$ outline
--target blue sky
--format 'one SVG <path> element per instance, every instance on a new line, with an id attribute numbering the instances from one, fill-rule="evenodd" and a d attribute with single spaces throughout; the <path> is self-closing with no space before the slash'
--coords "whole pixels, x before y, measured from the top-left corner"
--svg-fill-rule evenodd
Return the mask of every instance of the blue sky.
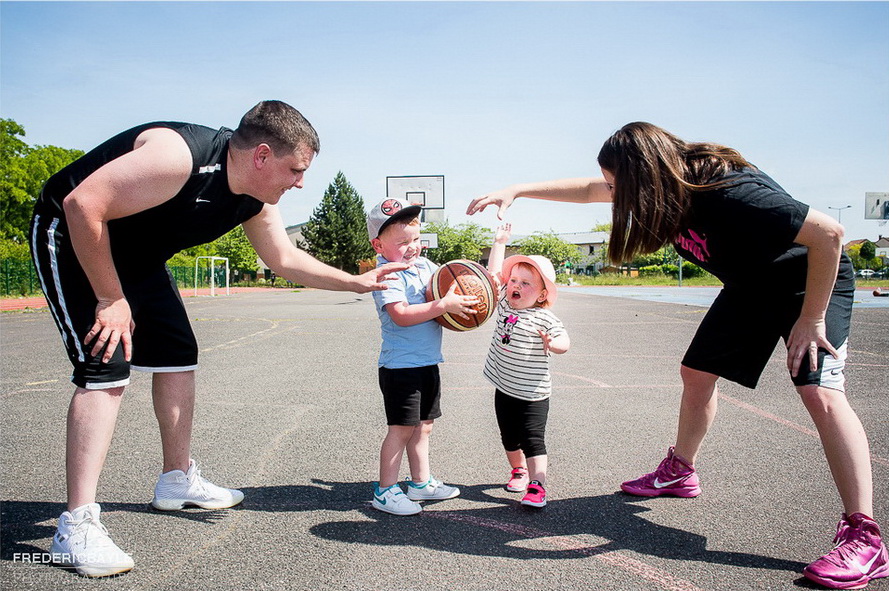
<path id="1" fill-rule="evenodd" d="M 445 174 L 447 215 L 452 225 L 472 220 L 492 228 L 497 223 L 491 210 L 471 219 L 462 214 L 471 198 L 510 183 L 600 174 L 594 159 L 604 139 L 627 121 L 649 120 L 686 139 L 714 141 L 735 147 L 801 200 L 836 217 L 840 208 L 848 239 L 889 235 L 889 227 L 864 219 L 864 192 L 889 190 L 889 2 L 35 2 L 0 2 L 0 114 L 25 126 L 27 143 L 87 149 L 131 125 L 165 118 L 234 128 L 243 112 L 262 99 L 282 99 L 297 107 L 319 131 L 323 148 L 308 173 L 304 190 L 287 192 L 280 205 L 286 224 L 306 221 L 338 171 L 342 171 L 369 205 L 385 195 L 385 176 Z M 610 219 L 610 207 L 523 201 L 509 211 L 515 233 L 584 231 Z"/>

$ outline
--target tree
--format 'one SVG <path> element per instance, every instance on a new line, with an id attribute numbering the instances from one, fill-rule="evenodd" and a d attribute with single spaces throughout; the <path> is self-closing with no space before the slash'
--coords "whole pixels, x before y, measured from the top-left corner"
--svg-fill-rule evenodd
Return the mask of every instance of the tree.
<path id="1" fill-rule="evenodd" d="M 369 242 L 366 226 L 366 215 L 363 200 L 340 170 L 326 191 L 320 205 L 316 208 L 303 230 L 303 235 L 308 251 L 320 260 L 330 265 L 351 273 L 358 272 L 358 262 L 374 256 L 374 252 Z"/>
<path id="2" fill-rule="evenodd" d="M 217 256 L 216 241 L 210 243 L 199 245 L 185 249 L 177 253 L 167 261 L 168 266 L 175 267 L 194 267 L 195 259 L 200 256 Z"/>
<path id="3" fill-rule="evenodd" d="M 592 227 L 591 232 L 605 232 L 610 235 L 612 228 L 612 222 L 601 223 L 597 221 L 597 223 Z"/>
<path id="4" fill-rule="evenodd" d="M 474 261 L 479 261 L 485 247 L 491 244 L 493 238 L 491 231 L 473 222 L 464 223 L 452 228 L 446 221 L 442 223 L 429 223 L 424 229 L 424 233 L 437 233 L 438 248 L 427 250 L 425 256 L 437 264 L 443 263 L 458 259 L 466 259 Z"/>
<path id="5" fill-rule="evenodd" d="M 876 245 L 872 242 L 866 241 L 861 244 L 859 252 L 861 258 L 865 265 L 869 267 L 871 261 L 875 258 L 876 254 Z"/>
<path id="6" fill-rule="evenodd" d="M 30 199 L 26 189 L 26 172 L 23 162 L 29 150 L 27 144 L 18 137 L 24 135 L 24 128 L 11 119 L 0 119 L 0 238 L 22 241 L 25 236 L 19 221 L 23 207 Z"/>
<path id="7" fill-rule="evenodd" d="M 216 256 L 225 257 L 229 259 L 229 265 L 230 269 L 236 269 L 246 272 L 254 272 L 258 270 L 257 254 L 245 233 L 242 226 L 237 226 L 226 234 L 214 241 L 215 246 Z"/>
<path id="8" fill-rule="evenodd" d="M 653 253 L 638 255 L 632 260 L 631 265 L 637 267 L 641 267 L 657 265 L 676 265 L 680 257 L 672 244 L 668 244 Z"/>
<path id="9" fill-rule="evenodd" d="M 54 146 L 42 146 L 30 147 L 21 139 L 25 134 L 24 128 L 12 119 L 0 119 L 0 238 L 21 243 L 25 243 L 34 204 L 43 185 L 50 176 L 71 162 L 83 155 L 83 151 L 66 149 Z"/>
<path id="10" fill-rule="evenodd" d="M 576 246 L 559 238 L 555 231 L 537 232 L 515 243 L 521 255 L 540 255 L 549 259 L 557 270 L 567 264 L 573 265 L 581 259 L 582 255 Z"/>
<path id="11" fill-rule="evenodd" d="M 863 258 L 860 253 L 860 251 L 862 246 L 861 242 L 857 244 L 854 244 L 845 249 L 846 254 L 850 257 L 853 266 L 856 270 L 865 268 L 865 266 Z"/>

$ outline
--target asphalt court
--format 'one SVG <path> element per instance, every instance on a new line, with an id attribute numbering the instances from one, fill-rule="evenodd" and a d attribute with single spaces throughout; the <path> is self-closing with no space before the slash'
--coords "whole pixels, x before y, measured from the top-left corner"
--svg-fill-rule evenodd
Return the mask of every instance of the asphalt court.
<path id="1" fill-rule="evenodd" d="M 619 482 L 655 468 L 674 437 L 680 386 L 677 363 L 705 310 L 703 306 L 599 296 L 564 289 L 556 309 L 572 336 L 572 351 L 553 359 L 554 389 L 549 426 L 549 505 L 540 512 L 523 508 L 502 488 L 508 474 L 493 414 L 492 389 L 480 376 L 491 328 L 444 336 L 443 411 L 430 441 L 433 473 L 464 491 L 458 499 L 428 504 L 418 517 L 396 517 L 374 511 L 369 504 L 385 424 L 376 378 L 379 326 L 370 295 L 286 290 L 185 299 L 202 350 L 193 452 L 205 475 L 218 484 L 240 487 L 247 495 L 241 507 L 222 511 L 155 512 L 148 505 L 161 460 L 148 376 L 136 373 L 126 395 L 99 489 L 104 525 L 137 563 L 133 572 L 107 580 L 89 580 L 44 563 L 58 515 L 64 510 L 64 422 L 70 393 L 69 366 L 47 310 L 0 314 L 2 417 L 0 421 L 0 589 L 323 589 L 374 590 L 383 588 L 493 590 L 523 588 L 634 590 L 815 589 L 800 577 L 802 566 L 829 549 L 841 508 L 811 422 L 788 381 L 780 352 L 775 353 L 756 391 L 722 381 L 719 413 L 698 464 L 704 492 L 698 499 L 640 499 L 617 493 Z M 871 439 L 877 519 L 889 524 L 889 309 L 864 307 L 853 312 L 847 392 Z M 868 588 L 889 591 L 886 578 Z"/>

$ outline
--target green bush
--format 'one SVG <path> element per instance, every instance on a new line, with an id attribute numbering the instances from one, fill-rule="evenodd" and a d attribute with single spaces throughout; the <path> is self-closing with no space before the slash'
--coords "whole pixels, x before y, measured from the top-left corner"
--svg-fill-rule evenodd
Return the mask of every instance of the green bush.
<path id="1" fill-rule="evenodd" d="M 683 262 L 682 268 L 683 278 L 693 278 L 702 277 L 709 274 L 700 267 L 690 262 Z M 679 269 L 678 265 L 669 264 L 665 265 L 661 265 L 662 272 L 666 275 L 676 278 L 678 278 Z"/>
<path id="2" fill-rule="evenodd" d="M 19 262 L 31 262 L 30 251 L 28 243 L 22 243 L 3 237 L 0 241 L 0 260 L 13 260 Z"/>

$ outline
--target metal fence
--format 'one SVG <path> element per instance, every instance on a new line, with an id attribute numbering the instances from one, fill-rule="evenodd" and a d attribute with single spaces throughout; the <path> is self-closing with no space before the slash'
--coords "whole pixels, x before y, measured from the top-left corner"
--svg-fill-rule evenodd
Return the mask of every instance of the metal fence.
<path id="1" fill-rule="evenodd" d="M 42 292 L 37 275 L 32 262 L 10 259 L 3 259 L 0 264 L 0 295 L 17 297 L 19 296 L 40 295 Z"/>
<path id="2" fill-rule="evenodd" d="M 32 262 L 10 259 L 0 260 L 0 295 L 7 297 L 35 296 L 42 294 L 41 286 Z M 195 267 L 178 267 L 169 267 L 169 268 L 179 288 L 195 288 Z M 210 270 L 207 266 L 198 268 L 197 279 L 197 287 L 210 287 Z M 215 286 L 225 286 L 225 269 L 218 266 L 214 268 Z"/>
<path id="3" fill-rule="evenodd" d="M 199 266 L 197 270 L 197 285 L 195 285 L 195 267 L 173 266 L 168 267 L 177 285 L 181 289 L 185 288 L 206 287 L 210 287 L 210 268 L 207 266 Z M 214 282 L 217 287 L 225 285 L 225 271 L 224 267 L 217 266 L 213 268 Z"/>

